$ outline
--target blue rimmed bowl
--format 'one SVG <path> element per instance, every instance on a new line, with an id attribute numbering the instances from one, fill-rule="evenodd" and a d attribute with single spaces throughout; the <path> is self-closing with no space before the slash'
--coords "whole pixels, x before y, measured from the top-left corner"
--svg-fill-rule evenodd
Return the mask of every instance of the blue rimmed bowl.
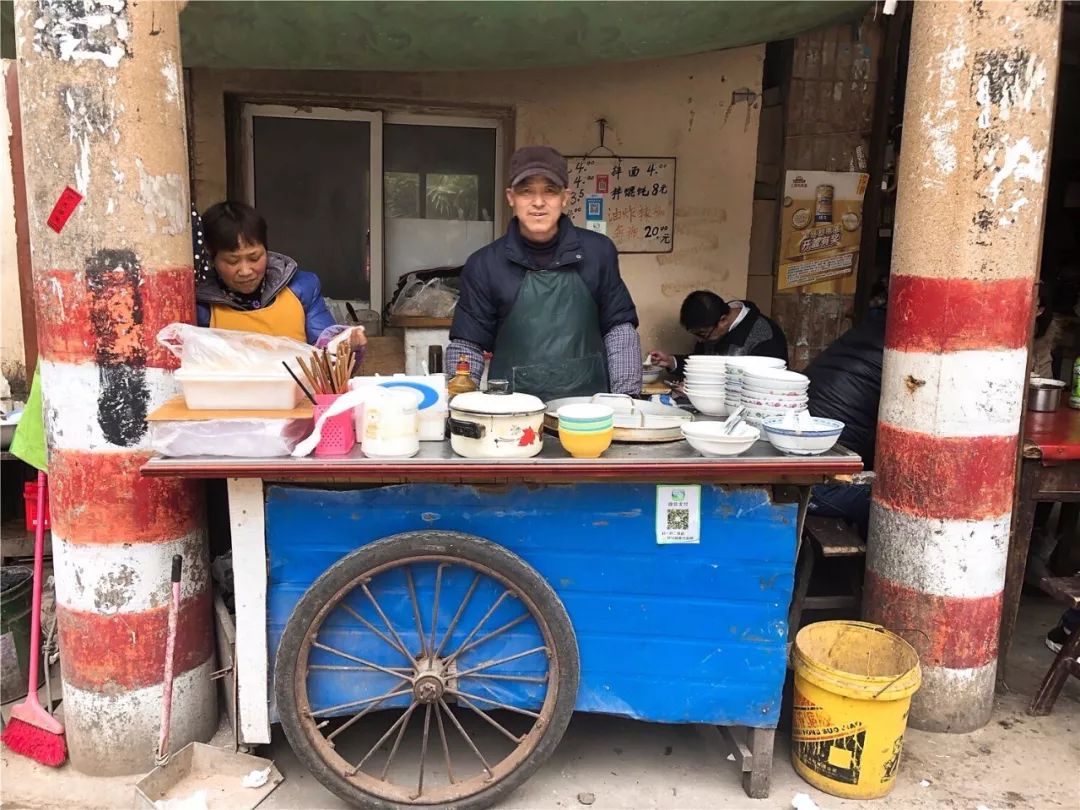
<path id="1" fill-rule="evenodd" d="M 783 426 L 787 416 L 776 416 L 763 420 L 762 427 L 767 439 L 780 452 L 791 455 L 818 455 L 826 452 L 834 446 L 845 426 L 842 421 L 818 417 L 810 417 L 811 423 L 804 427 L 794 429 Z"/>

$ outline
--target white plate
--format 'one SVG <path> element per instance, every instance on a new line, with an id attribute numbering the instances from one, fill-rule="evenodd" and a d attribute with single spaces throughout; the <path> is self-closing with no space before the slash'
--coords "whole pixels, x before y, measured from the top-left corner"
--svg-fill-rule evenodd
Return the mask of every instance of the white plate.
<path id="1" fill-rule="evenodd" d="M 729 358 L 727 356 L 715 355 L 690 355 L 687 359 L 687 363 L 711 364 L 726 365 Z"/>
<path id="2" fill-rule="evenodd" d="M 788 389 L 795 385 L 809 385 L 809 378 L 802 374 L 789 370 L 773 368 L 757 368 L 744 373 L 744 382 L 769 388 Z"/>
<path id="3" fill-rule="evenodd" d="M 761 356 L 732 356 L 727 358 L 729 368 L 746 369 L 782 369 L 786 368 L 786 362 L 777 358 Z"/>
<path id="4" fill-rule="evenodd" d="M 801 410 L 806 408 L 807 402 L 805 398 L 800 399 L 794 398 L 790 398 L 786 401 L 772 400 L 762 400 L 744 395 L 741 399 L 746 404 L 764 409 L 782 410 L 795 409 Z"/>
<path id="5" fill-rule="evenodd" d="M 708 388 L 727 388 L 728 384 L 723 380 L 701 379 L 697 377 L 687 377 L 685 381 L 688 386 L 704 386 Z"/>
<path id="6" fill-rule="evenodd" d="M 779 389 L 766 387 L 744 383 L 742 388 L 746 391 L 755 394 L 774 397 L 797 397 L 806 395 L 806 388 L 796 389 Z"/>

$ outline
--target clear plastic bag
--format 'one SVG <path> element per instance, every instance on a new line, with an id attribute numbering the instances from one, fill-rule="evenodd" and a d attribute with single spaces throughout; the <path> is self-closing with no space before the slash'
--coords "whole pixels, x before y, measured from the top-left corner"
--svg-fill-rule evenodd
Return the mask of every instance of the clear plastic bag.
<path id="1" fill-rule="evenodd" d="M 396 303 L 392 314 L 407 316 L 438 317 L 451 317 L 457 305 L 459 294 L 457 290 L 440 277 L 424 281 L 414 278 L 403 289 Z"/>
<path id="2" fill-rule="evenodd" d="M 180 359 L 183 368 L 190 371 L 256 374 L 282 374 L 281 361 L 288 361 L 293 369 L 297 370 L 296 357 L 308 357 L 312 351 L 309 345 L 289 338 L 237 331 L 206 328 L 180 323 L 173 323 L 161 329 L 156 337 L 159 343 Z"/>
<path id="3" fill-rule="evenodd" d="M 288 457 L 299 442 L 309 434 L 313 427 L 313 419 L 219 419 L 192 421 L 150 421 L 151 449 L 167 457 L 210 456 L 244 458 Z"/>

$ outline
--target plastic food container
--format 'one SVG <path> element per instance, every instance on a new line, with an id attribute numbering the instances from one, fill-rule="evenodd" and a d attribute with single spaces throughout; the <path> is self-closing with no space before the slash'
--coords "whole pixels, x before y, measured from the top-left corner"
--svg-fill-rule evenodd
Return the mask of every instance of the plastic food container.
<path id="1" fill-rule="evenodd" d="M 293 380 L 286 374 L 244 374 L 204 372 L 181 368 L 175 374 L 176 380 L 180 383 L 187 407 L 192 410 L 291 410 L 297 406 L 303 395 Z"/>
<path id="2" fill-rule="evenodd" d="M 415 390 L 425 394 L 418 407 L 419 437 L 420 442 L 432 441 L 441 443 L 446 437 L 446 426 L 448 414 L 446 378 L 442 373 L 423 376 L 394 375 L 389 377 L 357 377 L 350 380 L 349 386 L 350 390 L 359 390 L 364 387 L 377 386 L 393 390 Z M 363 422 L 363 408 L 359 406 L 356 410 L 355 424 L 358 437 L 362 437 L 364 433 Z"/>

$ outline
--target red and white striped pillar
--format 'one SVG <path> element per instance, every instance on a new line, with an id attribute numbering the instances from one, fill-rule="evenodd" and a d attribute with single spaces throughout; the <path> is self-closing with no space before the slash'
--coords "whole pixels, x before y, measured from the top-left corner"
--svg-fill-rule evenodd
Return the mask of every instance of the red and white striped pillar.
<path id="1" fill-rule="evenodd" d="M 177 5 L 171 2 L 47 3 L 18 0 L 15 9 L 33 272 L 50 467 L 53 549 L 66 731 L 72 762 L 81 771 L 98 775 L 136 773 L 152 767 L 160 723 L 172 554 L 184 555 L 184 582 L 176 654 L 171 740 L 175 749 L 193 740 L 207 740 L 217 726 L 211 597 L 201 491 L 196 484 L 140 477 L 139 469 L 149 456 L 145 415 L 174 394 L 173 358 L 155 343 L 156 332 L 170 321 L 190 321 L 195 310 Z"/>
<path id="2" fill-rule="evenodd" d="M 1037 279 L 1049 161 L 1061 10 L 1056 3 L 984 2 L 932 2 L 914 4 L 877 450 L 863 615 L 901 633 L 920 653 L 924 683 L 911 704 L 910 724 L 923 730 L 967 732 L 988 723 L 993 703 L 1001 611 L 1034 285 Z"/>

